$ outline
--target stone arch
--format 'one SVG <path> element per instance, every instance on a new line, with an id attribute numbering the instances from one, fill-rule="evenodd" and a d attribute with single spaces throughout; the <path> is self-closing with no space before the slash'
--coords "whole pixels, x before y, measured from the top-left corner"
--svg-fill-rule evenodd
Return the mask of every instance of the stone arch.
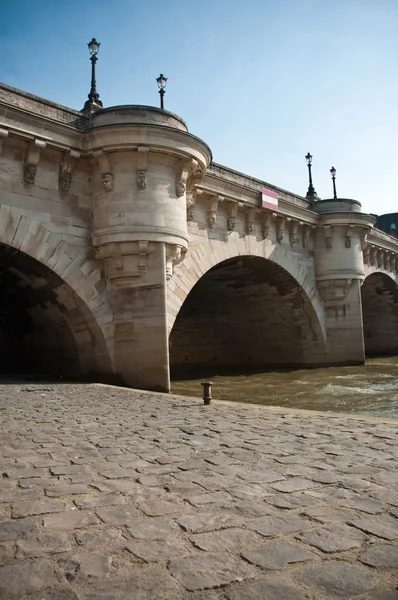
<path id="1" fill-rule="evenodd" d="M 171 310 L 177 311 L 177 318 L 171 319 L 169 325 L 173 324 L 170 336 L 170 361 L 172 367 L 227 367 L 252 368 L 313 366 L 322 362 L 326 352 L 322 305 L 318 302 L 317 293 L 309 284 L 310 278 L 303 268 L 289 258 L 289 271 L 281 265 L 287 260 L 287 252 L 274 246 L 267 256 L 262 253 L 241 253 L 225 257 L 225 251 L 204 254 L 200 246 L 176 270 L 174 284 L 168 296 Z M 312 298 L 307 294 L 312 292 Z"/>
<path id="2" fill-rule="evenodd" d="M 108 316 L 110 306 L 100 272 L 95 262 L 87 258 L 87 242 L 85 238 L 80 246 L 68 243 L 73 237 L 58 230 L 53 223 L 37 220 L 26 211 L 21 211 L 2 205 L 0 212 L 0 283 L 3 287 L 0 304 L 2 309 L 0 326 L 3 346 L 7 343 L 12 356 L 12 347 L 21 349 L 16 354 L 14 364 L 30 362 L 30 367 L 40 359 L 36 371 L 42 374 L 59 374 L 70 377 L 110 378 L 113 371 L 109 345 L 100 319 Z M 39 331 L 43 334 L 40 340 Z M 44 368 L 46 361 L 48 368 Z"/>
<path id="3" fill-rule="evenodd" d="M 261 242 L 251 236 L 235 239 L 234 244 L 221 242 L 217 240 L 208 240 L 207 244 L 199 245 L 189 250 L 183 262 L 175 268 L 174 277 L 168 282 L 168 328 L 170 332 L 180 309 L 191 290 L 205 273 L 220 263 L 229 259 L 244 256 L 250 256 L 264 258 L 276 264 L 293 277 L 309 300 L 315 313 L 322 332 L 322 338 L 326 340 L 326 333 L 324 321 L 324 309 L 322 301 L 316 286 L 314 272 L 310 272 L 303 266 L 303 262 L 291 252 L 282 246 Z"/>
<path id="4" fill-rule="evenodd" d="M 398 286 L 396 280 L 387 273 L 375 269 L 367 276 L 362 285 L 361 290 L 362 307 L 365 353 L 368 356 L 394 355 L 398 354 Z"/>

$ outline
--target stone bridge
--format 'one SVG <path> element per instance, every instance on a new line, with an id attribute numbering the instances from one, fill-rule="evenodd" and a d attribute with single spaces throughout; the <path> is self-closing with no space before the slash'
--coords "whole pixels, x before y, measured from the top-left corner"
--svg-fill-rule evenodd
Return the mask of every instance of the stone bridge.
<path id="1" fill-rule="evenodd" d="M 183 119 L 167 111 L 147 106 L 119 106 L 96 110 L 76 111 L 0 84 L 0 336 L 3 373 L 56 376 L 112 381 L 141 388 L 168 391 L 170 387 L 170 368 L 200 368 L 208 370 L 362 364 L 366 355 L 397 354 L 398 338 L 398 240 L 374 228 L 375 216 L 362 213 L 360 203 L 356 200 L 304 198 L 216 164 L 207 145 L 189 132 Z M 277 208 L 262 206 L 263 188 L 279 199 Z"/>

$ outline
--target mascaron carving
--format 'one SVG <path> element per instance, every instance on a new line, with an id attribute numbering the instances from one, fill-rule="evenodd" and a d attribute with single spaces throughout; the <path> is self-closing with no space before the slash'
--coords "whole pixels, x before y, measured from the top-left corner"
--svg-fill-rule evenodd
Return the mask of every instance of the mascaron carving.
<path id="1" fill-rule="evenodd" d="M 113 173 L 109 172 L 107 172 L 102 174 L 102 183 L 106 192 L 108 192 L 113 191 L 114 187 L 114 177 Z"/>
<path id="2" fill-rule="evenodd" d="M 236 219 L 235 217 L 231 216 L 227 218 L 227 227 L 228 231 L 233 231 L 235 227 Z"/>
<path id="3" fill-rule="evenodd" d="M 141 169 L 137 169 L 137 173 L 136 184 L 138 189 L 145 189 L 147 185 L 147 170 Z"/>
<path id="4" fill-rule="evenodd" d="M 186 183 L 181 178 L 177 178 L 175 184 L 176 194 L 177 198 L 178 198 L 184 195 L 186 191 Z"/>
<path id="5" fill-rule="evenodd" d="M 59 172 L 59 191 L 65 193 L 69 192 L 70 187 L 72 179 L 72 174 L 71 169 L 69 165 L 63 165 L 61 164 Z"/>
<path id="6" fill-rule="evenodd" d="M 35 181 L 36 171 L 37 173 L 37 167 L 34 165 L 29 164 L 25 164 L 24 167 L 23 173 L 23 177 L 24 183 L 29 185 L 33 185 Z"/>

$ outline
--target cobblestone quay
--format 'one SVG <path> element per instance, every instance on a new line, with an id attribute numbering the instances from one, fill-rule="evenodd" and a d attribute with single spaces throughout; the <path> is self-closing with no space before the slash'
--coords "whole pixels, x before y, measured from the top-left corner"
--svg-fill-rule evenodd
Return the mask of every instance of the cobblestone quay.
<path id="1" fill-rule="evenodd" d="M 0 531 L 0 600 L 189 600 L 313 600 L 344 598 L 391 600 L 398 599 L 398 470 L 397 421 L 295 411 L 220 402 L 205 407 L 198 400 L 98 385 L 19 384 L 0 387 L 1 426 Z"/>

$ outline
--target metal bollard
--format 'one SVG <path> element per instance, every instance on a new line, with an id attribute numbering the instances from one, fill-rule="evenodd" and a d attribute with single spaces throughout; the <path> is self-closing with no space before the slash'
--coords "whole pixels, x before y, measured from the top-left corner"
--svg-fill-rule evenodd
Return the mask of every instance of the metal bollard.
<path id="1" fill-rule="evenodd" d="M 203 386 L 203 395 L 204 405 L 209 405 L 211 401 L 212 397 L 211 394 L 211 390 L 212 382 L 204 382 L 200 384 Z"/>

